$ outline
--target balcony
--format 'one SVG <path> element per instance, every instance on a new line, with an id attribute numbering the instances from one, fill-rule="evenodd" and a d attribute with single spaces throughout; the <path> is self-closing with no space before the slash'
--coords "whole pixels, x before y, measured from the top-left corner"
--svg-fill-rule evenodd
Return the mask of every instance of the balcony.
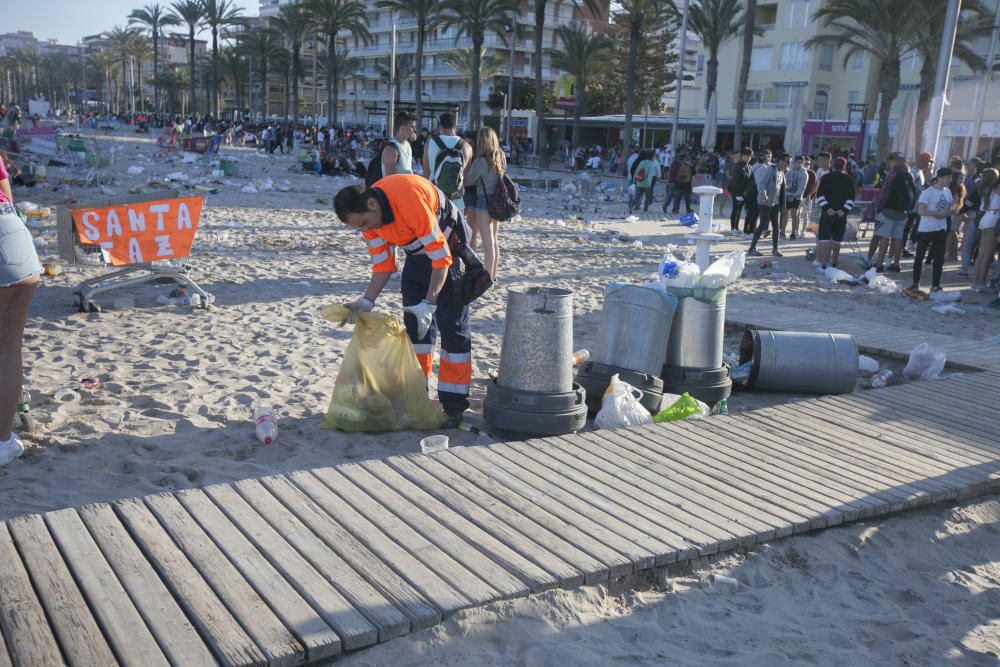
<path id="1" fill-rule="evenodd" d="M 787 109 L 791 107 L 790 102 L 771 102 L 747 101 L 744 109 L 751 110 L 782 109 Z"/>

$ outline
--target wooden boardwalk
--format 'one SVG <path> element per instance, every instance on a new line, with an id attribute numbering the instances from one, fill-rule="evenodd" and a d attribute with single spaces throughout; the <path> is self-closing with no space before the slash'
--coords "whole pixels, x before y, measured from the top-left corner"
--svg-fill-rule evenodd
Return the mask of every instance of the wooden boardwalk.
<path id="1" fill-rule="evenodd" d="M 597 583 L 673 563 L 846 522 L 997 490 L 1000 486 L 1000 415 L 982 407 L 1000 392 L 1000 374 L 989 372 L 838 397 L 828 397 L 707 420 L 388 458 L 16 518 L 0 526 L 0 667 L 61 665 L 296 665 L 318 661 L 430 626 L 461 609 L 553 588 Z"/>

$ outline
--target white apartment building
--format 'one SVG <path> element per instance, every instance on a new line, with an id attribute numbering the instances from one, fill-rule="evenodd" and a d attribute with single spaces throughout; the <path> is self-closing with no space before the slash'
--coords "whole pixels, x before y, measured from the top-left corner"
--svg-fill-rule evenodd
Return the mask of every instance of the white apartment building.
<path id="1" fill-rule="evenodd" d="M 369 11 L 369 30 L 373 39 L 367 44 L 353 35 L 344 34 L 340 46 L 363 62 L 362 78 L 351 79 L 341 84 L 338 115 L 342 122 L 381 125 L 384 121 L 390 93 L 388 83 L 380 76 L 377 63 L 386 62 L 391 52 L 391 28 L 397 27 L 397 55 L 416 54 L 416 21 L 406 15 L 391 15 L 389 11 L 377 8 L 375 0 L 365 0 Z M 470 81 L 445 63 L 445 57 L 452 51 L 471 48 L 471 40 L 467 35 L 457 39 L 457 28 L 432 30 L 426 37 L 422 62 L 423 94 L 426 110 L 421 124 L 432 127 L 434 113 L 445 108 L 458 109 L 461 124 L 469 118 Z M 524 34 L 514 42 L 514 78 L 534 78 L 534 0 L 521 0 L 517 20 Z M 556 31 L 559 26 L 582 20 L 586 17 L 573 3 L 562 0 L 549 1 L 547 5 L 543 48 L 557 47 Z M 504 62 L 502 73 L 481 82 L 480 95 L 482 116 L 491 113 L 485 102 L 501 78 L 506 79 L 510 73 L 511 51 L 499 35 L 487 34 L 484 45 L 487 54 L 498 54 Z M 415 103 L 415 81 L 412 76 L 401 81 L 400 106 L 413 110 Z M 282 7 L 297 0 L 261 0 L 260 17 L 274 16 Z M 543 80 L 550 85 L 558 80 L 560 73 L 551 67 L 547 56 L 543 56 Z M 325 92 L 321 80 L 319 98 L 325 102 Z"/>
<path id="2" fill-rule="evenodd" d="M 820 25 L 812 20 L 813 12 L 826 0 L 758 0 L 756 22 L 765 34 L 756 38 L 750 66 L 745 117 L 748 122 L 789 121 L 794 99 L 803 100 L 808 110 L 802 126 L 804 151 L 817 151 L 821 134 L 824 144 L 844 149 L 854 148 L 858 154 L 873 147 L 880 101 L 878 90 L 878 64 L 867 54 L 855 55 L 844 65 L 844 50 L 828 47 L 810 50 L 804 44 L 819 31 Z M 983 99 L 981 87 L 982 75 L 955 60 L 952 64 L 949 91 L 950 106 L 946 107 L 940 154 L 962 153 L 971 131 L 976 107 L 986 104 L 986 120 L 981 148 L 985 151 L 993 142 L 1000 150 L 1000 76 L 996 77 L 988 100 Z M 718 103 L 720 134 L 730 134 L 734 123 L 742 41 L 737 37 L 726 44 L 719 55 Z M 892 106 L 890 132 L 894 131 L 907 96 L 912 95 L 914 107 L 919 87 L 920 57 L 912 53 L 902 64 L 901 90 Z M 705 76 L 700 57 L 696 80 L 690 88 L 686 86 L 681 105 L 681 116 L 703 118 L 706 104 Z M 847 126 L 850 105 L 864 105 L 866 120 L 857 132 Z M 781 144 L 784 129 L 758 136 L 759 141 Z M 990 40 L 984 39 L 974 46 L 985 59 Z M 992 11 L 1000 0 L 984 0 L 984 4 Z"/>

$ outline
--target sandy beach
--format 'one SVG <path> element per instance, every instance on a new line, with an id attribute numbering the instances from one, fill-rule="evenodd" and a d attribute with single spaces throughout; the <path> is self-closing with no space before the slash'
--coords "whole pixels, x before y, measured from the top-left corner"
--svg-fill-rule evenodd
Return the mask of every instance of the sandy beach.
<path id="1" fill-rule="evenodd" d="M 121 195 L 180 171 L 189 180 L 218 181 L 219 194 L 208 194 L 191 256 L 183 261 L 193 278 L 216 298 L 211 310 L 156 304 L 171 286 L 150 285 L 107 295 L 104 313 L 78 313 L 72 291 L 82 280 L 107 272 L 107 267 L 67 266 L 62 276 L 46 276 L 32 306 L 25 339 L 26 384 L 39 433 L 25 437 L 26 455 L 0 471 L 0 518 L 417 451 L 421 433 L 344 434 L 320 427 L 351 332 L 321 319 L 321 307 L 358 298 L 371 271 L 361 238 L 336 220 L 329 203 L 350 180 L 302 174 L 290 156 L 259 156 L 250 149 L 223 148 L 222 154 L 240 160 L 240 177 L 213 178 L 209 159 L 190 164 L 155 158 L 152 139 L 124 134 L 100 139 L 102 149 L 118 146 L 108 191 Z M 1000 500 L 990 497 L 952 508 L 940 507 L 875 523 L 858 524 L 788 539 L 623 591 L 595 588 L 554 592 L 463 614 L 440 626 L 345 658 L 347 664 L 547 665 L 552 664 L 641 664 L 994 665 L 1000 662 Z M 605 284 L 612 281 L 644 282 L 655 270 L 668 243 L 683 244 L 685 228 L 659 215 L 662 198 L 640 221 L 627 221 L 624 203 L 601 201 L 603 194 L 526 191 L 522 219 L 501 227 L 500 285 L 560 286 L 574 291 L 574 347 L 589 348 L 596 332 Z M 976 341 L 1000 334 L 1000 312 L 986 308 L 987 296 L 965 292 L 963 316 L 932 313 L 931 303 L 830 283 L 802 258 L 811 237 L 782 245 L 785 256 L 766 269 L 754 261 L 732 291 L 765 308 L 774 304 L 861 316 L 878 322 Z M 498 365 L 504 325 L 504 293 L 497 288 L 473 308 L 473 423 L 479 423 L 488 372 Z M 97 187 L 14 192 L 16 200 L 53 206 L 102 198 Z M 261 404 L 275 407 L 280 430 L 277 444 L 263 448 L 254 437 L 252 410 Z M 733 576 L 743 584 L 734 595 L 707 595 L 697 581 L 704 571 Z M 44 262 L 56 258 L 55 216 L 31 220 Z M 736 411 L 795 397 L 735 395 L 729 408 Z M 401 313 L 398 283 L 391 283 L 376 308 Z M 80 402 L 56 403 L 52 393 L 64 387 L 78 389 Z M 50 167 L 50 186 L 81 171 Z M 945 290 L 968 288 L 952 276 L 958 265 L 947 264 Z M 452 432 L 452 446 L 478 443 L 475 434 Z M 850 272 L 861 273 L 848 246 L 841 264 Z M 717 250 L 746 249 L 747 241 L 726 241 Z M 134 296 L 134 307 L 112 308 L 113 300 Z M 244 185 L 265 189 L 268 178 L 276 189 L 247 195 Z M 79 390 L 84 378 L 100 380 L 96 389 Z"/>

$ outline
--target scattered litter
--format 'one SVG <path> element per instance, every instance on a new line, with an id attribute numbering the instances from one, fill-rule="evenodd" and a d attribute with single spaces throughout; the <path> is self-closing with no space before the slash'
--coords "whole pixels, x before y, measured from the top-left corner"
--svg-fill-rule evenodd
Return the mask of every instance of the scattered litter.
<path id="1" fill-rule="evenodd" d="M 951 303 L 945 303 L 937 306 L 931 307 L 931 310 L 940 314 L 965 314 L 965 310 L 956 306 Z"/>
<path id="2" fill-rule="evenodd" d="M 646 409 L 640 402 L 641 392 L 631 385 L 620 380 L 618 374 L 614 374 L 611 379 L 609 389 L 604 395 L 601 408 L 596 417 L 594 423 L 598 428 L 619 428 L 649 424 L 654 421 Z"/>
<path id="3" fill-rule="evenodd" d="M 894 377 L 893 373 L 888 367 L 883 369 L 879 370 L 870 377 L 870 386 L 875 389 L 887 387 Z"/>
<path id="4" fill-rule="evenodd" d="M 681 395 L 664 394 L 661 405 L 669 402 L 668 406 L 653 417 L 654 423 L 661 423 L 691 419 L 699 419 L 708 415 L 710 411 L 707 405 L 685 392 Z"/>
<path id="5" fill-rule="evenodd" d="M 54 392 L 53 397 L 56 402 L 64 403 L 79 402 L 81 398 L 80 394 L 72 388 L 62 388 Z"/>
<path id="6" fill-rule="evenodd" d="M 138 175 L 144 173 L 144 167 L 140 166 L 129 166 L 126 172 L 130 175 Z"/>
<path id="7" fill-rule="evenodd" d="M 744 383 L 749 379 L 752 361 L 748 361 L 740 365 L 733 367 L 730 372 L 730 377 L 733 382 L 738 383 Z"/>
<path id="8" fill-rule="evenodd" d="M 184 152 L 182 156 L 182 162 L 186 164 L 194 164 L 197 160 L 197 155 L 193 153 L 188 152 Z"/>
<path id="9" fill-rule="evenodd" d="M 188 175 L 182 172 L 172 172 L 164 177 L 164 180 L 169 182 L 172 181 L 188 181 L 189 179 Z"/>
<path id="10" fill-rule="evenodd" d="M 115 196 L 116 192 L 109 187 L 105 186 L 103 186 L 100 190 L 101 193 L 107 196 Z"/>
<path id="11" fill-rule="evenodd" d="M 311 286 L 311 282 L 306 280 L 302 280 L 292 283 L 293 284 L 307 287 Z"/>
<path id="12" fill-rule="evenodd" d="M 433 435 L 420 440 L 420 445 L 422 453 L 426 454 L 440 451 L 447 450 L 449 445 L 449 437 L 445 435 Z"/>
<path id="13" fill-rule="evenodd" d="M 848 273 L 835 267 L 829 267 L 823 272 L 827 279 L 833 282 L 844 284 L 855 284 L 854 278 Z"/>
<path id="14" fill-rule="evenodd" d="M 944 302 L 952 302 L 961 301 L 962 297 L 962 293 L 959 291 L 946 292 L 942 290 L 941 291 L 931 292 L 928 298 L 933 301 Z"/>
<path id="15" fill-rule="evenodd" d="M 81 389 L 88 390 L 93 390 L 100 386 L 100 382 L 97 378 L 85 378 L 80 381 L 80 385 Z"/>
<path id="16" fill-rule="evenodd" d="M 938 378 L 946 363 L 946 358 L 943 352 L 933 349 L 926 343 L 921 343 L 911 351 L 907 364 L 903 371 L 903 377 L 908 381 L 926 380 Z"/>
<path id="17" fill-rule="evenodd" d="M 868 287 L 883 294 L 894 294 L 899 291 L 899 286 L 895 281 L 883 275 L 878 275 L 869 281 Z"/>
<path id="18" fill-rule="evenodd" d="M 703 575 L 700 579 L 700 584 L 704 592 L 708 594 L 731 594 L 739 591 L 740 585 L 736 579 L 729 577 L 712 573 Z"/>
<path id="19" fill-rule="evenodd" d="M 859 355 L 859 371 L 869 373 L 876 373 L 879 368 L 878 362 L 873 358 L 863 355 Z"/>
<path id="20" fill-rule="evenodd" d="M 254 186 L 249 183 L 241 188 L 241 192 L 247 194 L 254 194 L 258 193 L 258 189 Z"/>
<path id="21" fill-rule="evenodd" d="M 315 202 L 318 204 L 323 205 L 329 205 L 329 200 L 325 198 L 316 198 Z"/>
<path id="22" fill-rule="evenodd" d="M 246 228 L 246 225 L 237 221 L 231 221 L 227 223 L 227 227 L 233 229 L 242 229 Z"/>

